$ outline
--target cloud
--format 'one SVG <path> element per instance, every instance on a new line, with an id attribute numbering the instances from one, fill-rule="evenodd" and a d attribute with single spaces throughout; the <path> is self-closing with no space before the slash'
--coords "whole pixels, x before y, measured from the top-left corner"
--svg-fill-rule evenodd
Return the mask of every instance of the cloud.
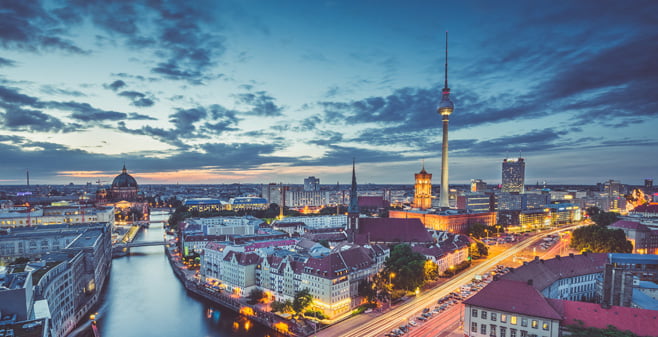
<path id="1" fill-rule="evenodd" d="M 114 91 L 116 91 L 128 85 L 122 80 L 115 80 L 115 81 L 109 84 L 106 84 L 103 86 Z"/>
<path id="2" fill-rule="evenodd" d="M 178 109 L 173 113 L 169 115 L 169 121 L 173 127 L 168 129 L 149 126 L 144 126 L 138 129 L 129 129 L 124 122 L 119 122 L 117 128 L 120 131 L 132 134 L 149 136 L 176 147 L 180 149 L 189 149 L 190 147 L 182 141 L 185 139 L 194 139 L 207 138 L 212 135 L 221 135 L 229 131 L 236 131 L 240 119 L 236 116 L 236 112 L 215 104 L 208 107 L 199 107 L 187 109 Z"/>
<path id="3" fill-rule="evenodd" d="M 283 108 L 277 105 L 274 98 L 263 91 L 259 91 L 254 93 L 245 93 L 236 95 L 239 102 L 251 106 L 251 110 L 245 112 L 246 114 L 251 115 L 267 117 L 274 117 L 282 115 Z"/>
<path id="4" fill-rule="evenodd" d="M 0 67 L 11 67 L 15 66 L 15 61 L 8 59 L 0 57 Z"/>
<path id="5" fill-rule="evenodd" d="M 38 52 L 46 50 L 60 50 L 71 53 L 80 54 L 84 54 L 88 53 L 70 41 L 61 36 L 66 32 L 66 26 L 61 22 L 57 16 L 50 15 L 45 9 L 41 7 L 41 3 L 36 1 L 5 1 L 3 5 L 2 11 L 0 11 L 0 44 L 6 48 L 15 48 L 29 51 Z"/>
<path id="6" fill-rule="evenodd" d="M 3 103 L 8 104 L 14 104 L 23 105 L 34 106 L 38 104 L 38 98 L 29 96 L 19 93 L 17 89 L 9 87 L 4 86 L 0 86 L 0 99 Z"/>
<path id="7" fill-rule="evenodd" d="M 54 117 L 37 110 L 24 109 L 13 105 L 3 105 L 5 113 L 0 113 L 0 122 L 4 127 L 12 130 L 23 131 L 56 132 L 70 132 L 76 130 L 75 126 L 67 125 L 58 119 Z"/>
<path id="8" fill-rule="evenodd" d="M 154 105 L 154 101 L 146 96 L 145 94 L 140 92 L 134 91 L 123 91 L 118 94 L 120 96 L 129 98 L 132 102 L 130 103 L 134 106 L 139 107 L 149 107 Z"/>

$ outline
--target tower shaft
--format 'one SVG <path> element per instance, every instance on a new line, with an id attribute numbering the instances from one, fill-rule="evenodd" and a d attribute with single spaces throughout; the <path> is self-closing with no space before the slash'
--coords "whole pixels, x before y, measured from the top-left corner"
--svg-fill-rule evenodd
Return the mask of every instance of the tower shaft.
<path id="1" fill-rule="evenodd" d="M 449 174 L 448 169 L 448 116 L 444 114 L 443 123 L 442 154 L 441 177 L 440 208 L 449 208 L 449 187 L 448 178 Z"/>

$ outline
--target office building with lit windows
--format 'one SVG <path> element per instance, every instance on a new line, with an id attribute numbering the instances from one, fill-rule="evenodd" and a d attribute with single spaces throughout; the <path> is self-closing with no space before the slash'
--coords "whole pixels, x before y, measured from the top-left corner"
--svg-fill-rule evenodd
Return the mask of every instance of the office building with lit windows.
<path id="1" fill-rule="evenodd" d="M 524 183 L 525 179 L 525 163 L 524 158 L 512 159 L 507 158 L 503 160 L 502 167 L 502 192 L 515 193 L 523 194 L 525 189 Z"/>

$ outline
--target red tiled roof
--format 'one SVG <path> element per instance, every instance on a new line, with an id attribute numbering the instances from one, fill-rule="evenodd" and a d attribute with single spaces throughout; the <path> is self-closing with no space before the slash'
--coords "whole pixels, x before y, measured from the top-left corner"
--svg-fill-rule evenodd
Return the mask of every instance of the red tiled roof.
<path id="1" fill-rule="evenodd" d="M 464 304 L 513 313 L 517 313 L 535 317 L 539 317 L 559 320 L 563 318 L 547 301 L 538 290 L 524 282 L 500 279 L 492 282 L 473 296 L 464 301 Z"/>
<path id="2" fill-rule="evenodd" d="M 630 221 L 620 220 L 610 225 L 610 227 L 621 228 L 628 229 L 632 229 L 639 230 L 637 229 L 644 230 L 648 230 L 647 226 L 644 225 L 638 222 Z"/>
<path id="3" fill-rule="evenodd" d="M 592 327 L 604 329 L 611 325 L 622 331 L 628 330 L 639 336 L 654 336 L 658 335 L 658 311 L 653 310 L 613 306 L 608 309 L 602 308 L 600 304 L 552 299 L 548 299 L 549 302 L 564 318 L 560 325 L 577 325 L 577 321 L 582 321 L 585 327 Z"/>
<path id="4" fill-rule="evenodd" d="M 363 243 L 370 241 L 377 242 L 433 242 L 433 239 L 420 220 L 416 218 L 411 219 L 399 218 L 359 218 L 359 231 L 356 242 Z"/>
<path id="5" fill-rule="evenodd" d="M 547 260 L 540 260 L 538 259 L 528 262 L 501 277 L 505 279 L 526 282 L 533 279 L 533 287 L 541 291 L 560 279 L 602 272 L 608 260 L 607 254 L 603 253 L 588 253 L 588 254 L 564 256 Z"/>

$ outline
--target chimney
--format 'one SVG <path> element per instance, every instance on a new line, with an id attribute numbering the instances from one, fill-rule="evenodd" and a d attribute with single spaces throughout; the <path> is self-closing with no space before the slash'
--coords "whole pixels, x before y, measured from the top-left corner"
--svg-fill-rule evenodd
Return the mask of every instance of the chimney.
<path id="1" fill-rule="evenodd" d="M 533 284 L 533 279 L 528 279 L 527 284 L 530 286 L 534 285 Z"/>
<path id="2" fill-rule="evenodd" d="M 535 256 L 534 259 L 535 261 L 539 260 L 539 256 Z"/>
<path id="3" fill-rule="evenodd" d="M 559 260 L 561 256 L 560 255 L 556 255 L 555 258 Z"/>
<path id="4" fill-rule="evenodd" d="M 573 255 L 575 254 L 571 253 L 570 252 L 569 257 L 573 257 L 572 258 L 575 256 Z"/>

